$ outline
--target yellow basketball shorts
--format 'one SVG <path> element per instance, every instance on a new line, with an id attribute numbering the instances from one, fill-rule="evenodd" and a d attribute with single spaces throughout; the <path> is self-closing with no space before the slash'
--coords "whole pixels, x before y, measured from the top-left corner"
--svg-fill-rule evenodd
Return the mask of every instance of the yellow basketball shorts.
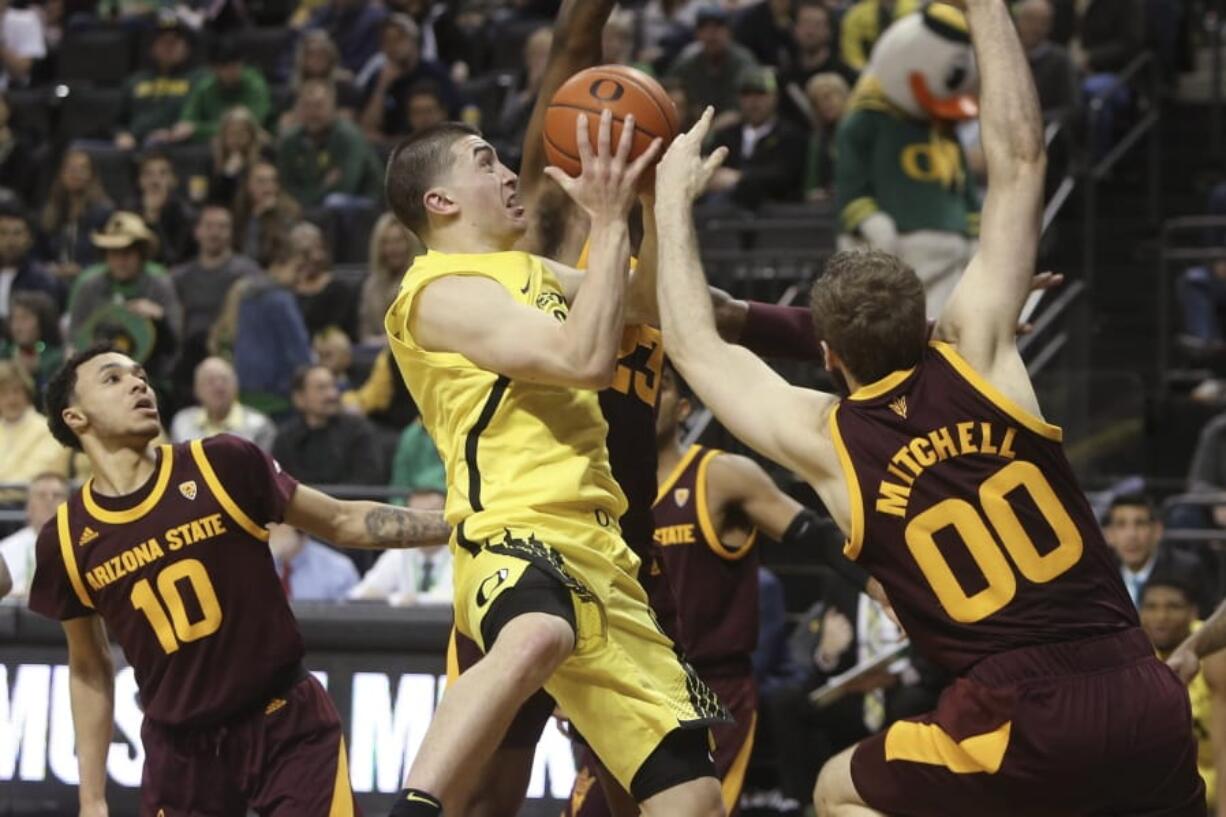
<path id="1" fill-rule="evenodd" d="M 636 577 L 639 561 L 614 530 L 607 530 L 588 520 L 541 516 L 501 528 L 501 534 L 482 539 L 476 548 L 455 547 L 454 574 L 456 629 L 488 652 L 482 636 L 482 620 L 502 594 L 515 592 L 516 584 L 531 565 L 554 577 L 568 590 L 573 604 L 577 648 L 543 687 L 627 791 L 636 772 L 667 734 L 679 728 L 701 728 L 725 721 L 729 716 L 716 697 L 678 656 L 670 639 L 660 630 Z"/>

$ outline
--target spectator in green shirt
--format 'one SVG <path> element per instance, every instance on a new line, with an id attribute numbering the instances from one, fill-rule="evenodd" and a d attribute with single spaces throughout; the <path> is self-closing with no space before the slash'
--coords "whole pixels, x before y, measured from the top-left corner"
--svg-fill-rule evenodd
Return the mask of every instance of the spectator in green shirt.
<path id="1" fill-rule="evenodd" d="M 193 73 L 188 66 L 189 48 L 188 35 L 179 22 L 173 18 L 159 26 L 150 46 L 150 58 L 153 68 L 136 73 L 125 83 L 120 116 L 120 128 L 115 138 L 116 147 L 128 150 L 144 145 L 149 146 L 172 141 L 172 132 L 180 117 L 192 88 Z"/>
<path id="2" fill-rule="evenodd" d="M 335 87 L 326 81 L 309 80 L 301 86 L 295 105 L 299 124 L 291 129 L 279 143 L 277 163 L 282 186 L 305 208 L 321 206 L 340 206 L 355 199 L 375 200 L 381 196 L 382 170 L 379 160 L 357 126 L 337 115 Z"/>
<path id="3" fill-rule="evenodd" d="M 259 70 L 245 66 L 242 55 L 233 41 L 222 41 L 213 54 L 209 69 L 193 88 L 185 104 L 181 120 L 172 132 L 172 139 L 190 138 L 197 142 L 208 142 L 217 131 L 221 118 L 230 109 L 240 105 L 246 107 L 262 125 L 266 122 L 271 108 L 269 89 Z"/>

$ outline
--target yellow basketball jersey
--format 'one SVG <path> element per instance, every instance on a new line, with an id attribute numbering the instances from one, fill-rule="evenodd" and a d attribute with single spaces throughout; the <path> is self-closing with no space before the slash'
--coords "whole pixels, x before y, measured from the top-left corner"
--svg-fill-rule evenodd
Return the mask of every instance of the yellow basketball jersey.
<path id="1" fill-rule="evenodd" d="M 479 367 L 460 354 L 426 351 L 414 341 L 409 324 L 414 298 L 429 282 L 448 275 L 477 275 L 499 282 L 515 300 L 565 321 L 569 309 L 556 278 L 538 257 L 517 251 L 483 254 L 448 254 L 431 251 L 416 259 L 386 317 L 385 325 L 393 355 L 447 468 L 448 486 L 445 516 L 468 540 L 479 541 L 501 534 L 509 522 L 558 515 L 584 515 L 604 527 L 614 526 L 626 508 L 626 500 L 611 472 L 606 444 L 607 425 L 601 413 L 596 392 L 517 381 Z"/>
<path id="2" fill-rule="evenodd" d="M 1212 694 L 1202 672 L 1198 672 L 1188 686 L 1193 724 L 1193 732 L 1197 742 L 1197 760 L 1198 770 L 1205 785 L 1208 804 L 1215 807 L 1217 802 L 1216 782 L 1216 769 L 1212 744 L 1210 736 L 1210 721 L 1212 710 Z M 1203 622 L 1195 621 L 1190 629 L 1194 632 L 1202 626 Z M 1164 661 L 1169 654 L 1158 653 Z"/>

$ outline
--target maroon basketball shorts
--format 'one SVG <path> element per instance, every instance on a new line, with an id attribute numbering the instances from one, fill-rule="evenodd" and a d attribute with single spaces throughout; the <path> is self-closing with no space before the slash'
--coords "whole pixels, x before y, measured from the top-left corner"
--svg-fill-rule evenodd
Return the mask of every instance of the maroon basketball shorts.
<path id="1" fill-rule="evenodd" d="M 543 690 L 538 690 L 521 707 L 499 746 L 500 749 L 524 749 L 536 746 L 556 707 L 553 698 Z M 484 656 L 476 643 L 453 628 L 447 663 L 448 681 L 453 681 L 479 661 Z"/>
<path id="2" fill-rule="evenodd" d="M 871 808 L 898 817 L 1099 817 L 1204 817 L 1206 796 L 1197 769 L 1188 691 L 1155 655 L 1143 630 L 1136 629 L 1083 641 L 1019 649 L 985 659 L 945 690 L 932 714 L 900 722 L 855 747 L 851 769 L 857 792 Z"/>
<path id="3" fill-rule="evenodd" d="M 141 733 L 146 755 L 141 790 L 140 817 L 245 817 L 249 808 L 266 817 L 323 817 L 361 814 L 351 790 L 341 724 L 328 694 L 314 678 L 307 674 L 282 693 L 269 698 L 251 712 L 221 725 L 201 728 L 169 728 L 145 719 Z"/>
<path id="4" fill-rule="evenodd" d="M 739 815 L 739 801 L 754 742 L 758 704 L 756 684 L 751 675 L 739 674 L 722 677 L 698 670 L 698 674 L 733 715 L 735 722 L 712 727 L 711 736 L 715 746 L 713 754 L 715 770 L 721 782 L 722 798 L 728 817 Z M 580 746 L 580 763 L 570 800 L 562 817 L 610 817 L 611 813 L 597 775 L 599 760 L 588 745 Z"/>

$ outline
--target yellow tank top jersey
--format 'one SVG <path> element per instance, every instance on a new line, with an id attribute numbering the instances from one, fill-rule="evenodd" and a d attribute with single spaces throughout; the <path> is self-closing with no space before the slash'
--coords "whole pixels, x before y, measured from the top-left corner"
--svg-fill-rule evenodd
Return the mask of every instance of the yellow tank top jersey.
<path id="1" fill-rule="evenodd" d="M 1194 736 L 1197 742 L 1197 760 L 1198 770 L 1205 785 L 1207 803 L 1212 807 L 1216 807 L 1217 800 L 1216 779 L 1216 769 L 1210 733 L 1210 724 L 1213 702 L 1212 693 L 1202 671 L 1198 673 L 1188 685 Z M 1194 621 L 1191 628 L 1193 633 L 1202 626 L 1203 622 Z M 1164 661 L 1169 654 L 1158 653 Z"/>
<path id="2" fill-rule="evenodd" d="M 539 257 L 517 251 L 483 254 L 448 254 L 431 251 L 414 261 L 384 321 L 393 355 L 444 462 L 449 484 L 444 516 L 466 539 L 478 542 L 500 534 L 510 522 L 537 522 L 549 516 L 587 517 L 593 525 L 614 526 L 626 508 L 626 500 L 611 471 L 606 444 L 607 428 L 595 391 L 549 386 L 517 381 L 479 367 L 460 354 L 425 351 L 413 339 L 408 325 L 414 299 L 425 285 L 445 275 L 477 275 L 500 283 L 516 301 L 565 320 L 569 310 L 558 282 Z"/>

